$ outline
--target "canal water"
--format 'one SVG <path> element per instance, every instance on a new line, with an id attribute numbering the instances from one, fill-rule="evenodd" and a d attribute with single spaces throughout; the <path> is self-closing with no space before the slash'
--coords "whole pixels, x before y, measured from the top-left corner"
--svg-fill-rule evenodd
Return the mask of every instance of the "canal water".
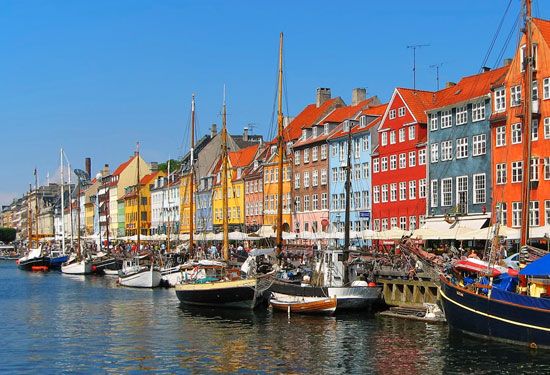
<path id="1" fill-rule="evenodd" d="M 483 341 L 448 332 L 447 326 L 376 316 L 350 315 L 332 317 L 292 316 L 290 321 L 284 313 L 213 310 L 181 307 L 173 290 L 136 290 L 118 287 L 114 279 L 94 276 L 69 276 L 56 273 L 28 273 L 17 269 L 14 263 L 0 261 L 0 373 L 293 373 L 335 374 L 340 373 L 373 374 L 470 374 L 511 373 L 550 374 L 550 353 Z"/>

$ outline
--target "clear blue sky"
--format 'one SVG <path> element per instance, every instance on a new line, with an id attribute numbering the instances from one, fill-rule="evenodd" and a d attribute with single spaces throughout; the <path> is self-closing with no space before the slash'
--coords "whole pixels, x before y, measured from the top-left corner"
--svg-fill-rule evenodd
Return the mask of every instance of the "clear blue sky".
<path id="1" fill-rule="evenodd" d="M 229 1 L 139 0 L 49 1 L 1 0 L 0 5 L 0 190 L 0 203 L 6 203 L 23 192 L 33 180 L 32 171 L 36 165 L 43 182 L 48 171 L 53 178 L 57 168 L 59 147 L 64 147 L 74 167 L 82 167 L 84 157 L 91 156 L 94 173 L 106 162 L 115 167 L 133 152 L 137 140 L 141 141 L 143 155 L 149 161 L 161 161 L 182 155 L 188 136 L 191 94 L 196 92 L 199 134 L 206 133 L 211 122 L 219 123 L 223 83 L 227 85 L 229 130 L 239 134 L 247 123 L 255 123 L 255 133 L 270 134 L 275 93 L 278 36 L 280 31 L 285 32 L 285 69 L 288 112 L 293 116 L 312 101 L 317 87 L 330 87 L 333 94 L 349 102 L 353 87 L 367 87 L 369 93 L 387 102 L 395 86 L 412 87 L 412 51 L 405 46 L 413 44 L 431 44 L 417 52 L 417 88 L 435 89 L 435 71 L 429 65 L 441 63 L 441 82 L 458 80 L 462 76 L 478 73 L 508 1 L 341 1 Z M 520 0 L 514 0 L 488 64 L 492 68 L 520 9 Z M 538 0 L 533 7 L 535 16 L 549 19 L 550 5 Z M 504 56 L 510 56 L 517 40 L 516 30 Z"/>

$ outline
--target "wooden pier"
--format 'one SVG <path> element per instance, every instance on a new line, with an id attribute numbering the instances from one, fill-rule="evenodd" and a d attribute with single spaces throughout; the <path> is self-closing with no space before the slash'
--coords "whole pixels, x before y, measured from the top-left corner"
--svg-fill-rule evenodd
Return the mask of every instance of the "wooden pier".
<path id="1" fill-rule="evenodd" d="M 428 279 L 412 279 L 390 278 L 381 278 L 376 280 L 383 285 L 383 297 L 386 304 L 390 306 L 413 307 L 423 307 L 423 303 L 437 303 L 438 297 L 438 288 L 435 281 Z"/>

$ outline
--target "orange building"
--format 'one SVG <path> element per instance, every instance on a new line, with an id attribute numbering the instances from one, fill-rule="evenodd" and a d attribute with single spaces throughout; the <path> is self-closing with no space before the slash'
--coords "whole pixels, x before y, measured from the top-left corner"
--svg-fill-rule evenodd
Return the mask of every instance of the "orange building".
<path id="1" fill-rule="evenodd" d="M 534 58 L 533 89 L 527 96 L 525 90 L 524 67 L 525 35 L 521 40 L 503 83 L 492 89 L 493 114 L 491 120 L 493 183 L 493 212 L 499 216 L 502 225 L 519 228 L 521 224 L 522 206 L 522 189 L 526 174 L 526 166 L 522 159 L 527 135 L 531 139 L 531 184 L 529 220 L 532 234 L 537 237 L 537 228 L 550 223 L 550 61 L 547 56 L 550 56 L 550 21 L 533 19 L 532 34 Z M 533 116 L 530 136 L 524 133 L 524 99 L 532 97 Z"/>

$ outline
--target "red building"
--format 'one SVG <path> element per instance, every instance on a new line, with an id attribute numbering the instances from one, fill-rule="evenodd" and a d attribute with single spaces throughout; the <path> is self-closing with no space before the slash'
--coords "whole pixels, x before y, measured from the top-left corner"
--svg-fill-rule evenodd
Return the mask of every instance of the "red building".
<path id="1" fill-rule="evenodd" d="M 426 163 L 427 119 L 425 111 L 431 107 L 434 100 L 435 93 L 426 91 L 397 88 L 394 92 L 385 112 L 378 130 L 378 147 L 373 150 L 372 163 L 372 212 L 374 223 L 373 230 L 387 230 L 395 227 L 407 230 L 418 228 L 423 224 L 426 214 L 426 196 L 427 192 L 426 175 Z"/>

